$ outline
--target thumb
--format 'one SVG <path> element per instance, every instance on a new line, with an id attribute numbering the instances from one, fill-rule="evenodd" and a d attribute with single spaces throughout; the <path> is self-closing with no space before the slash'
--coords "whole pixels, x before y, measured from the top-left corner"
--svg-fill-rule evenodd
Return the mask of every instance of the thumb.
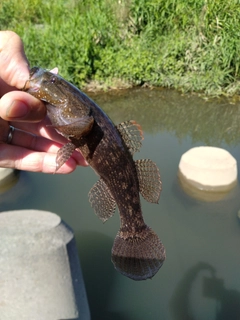
<path id="1" fill-rule="evenodd" d="M 22 41 L 19 36 L 15 33 L 11 31 L 0 31 L 0 74 L 1 88 L 4 81 L 8 86 L 20 89 L 24 86 L 26 81 L 29 77 L 29 68 L 27 59 L 25 55 Z"/>

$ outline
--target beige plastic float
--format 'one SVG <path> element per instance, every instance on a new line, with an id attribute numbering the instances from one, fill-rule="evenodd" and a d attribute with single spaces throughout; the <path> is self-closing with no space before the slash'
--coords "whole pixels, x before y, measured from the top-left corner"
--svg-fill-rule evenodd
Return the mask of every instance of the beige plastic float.
<path id="1" fill-rule="evenodd" d="M 209 201 L 211 197 L 217 201 L 216 193 L 219 193 L 220 198 L 235 187 L 237 183 L 237 161 L 229 152 L 224 149 L 210 146 L 203 146 L 192 148 L 182 155 L 179 165 L 179 171 L 178 175 L 182 186 L 185 191 L 192 196 L 199 197 L 200 193 L 204 194 L 209 193 L 208 198 Z"/>

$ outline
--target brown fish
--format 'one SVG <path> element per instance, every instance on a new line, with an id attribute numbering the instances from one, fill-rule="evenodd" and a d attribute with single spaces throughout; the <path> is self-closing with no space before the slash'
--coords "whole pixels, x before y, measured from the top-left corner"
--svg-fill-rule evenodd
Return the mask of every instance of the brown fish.
<path id="1" fill-rule="evenodd" d="M 120 229 L 116 236 L 112 250 L 112 261 L 116 269 L 124 275 L 135 280 L 141 280 L 152 278 L 162 265 L 165 259 L 165 250 L 162 243 L 154 231 L 145 224 L 142 214 L 139 192 L 149 202 L 158 203 L 161 190 L 161 183 L 159 171 L 155 163 L 148 159 L 133 161 L 133 154 L 141 148 L 142 132 L 140 126 L 134 121 L 127 121 L 115 126 L 106 114 L 86 95 L 70 83 L 59 76 L 43 69 L 35 67 L 30 70 L 30 78 L 26 83 L 24 90 L 45 102 L 48 116 L 56 130 L 70 141 L 57 152 L 56 165 L 56 171 L 67 161 L 76 148 L 80 149 L 84 157 L 100 178 L 89 192 L 89 200 L 97 216 L 104 222 L 113 215 L 117 205 L 120 216 Z"/>

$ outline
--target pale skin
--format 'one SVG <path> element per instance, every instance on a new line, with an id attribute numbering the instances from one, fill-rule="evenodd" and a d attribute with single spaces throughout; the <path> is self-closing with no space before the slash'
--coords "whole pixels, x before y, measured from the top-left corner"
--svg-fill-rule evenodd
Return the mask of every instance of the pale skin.
<path id="1" fill-rule="evenodd" d="M 27 93 L 20 91 L 29 77 L 29 66 L 20 37 L 12 31 L 0 31 L 0 167 L 11 168 L 36 172 L 55 173 L 56 167 L 56 154 L 62 144 L 66 143 L 66 139 L 56 132 L 54 128 L 46 125 L 50 124 L 46 114 L 46 108 L 44 103 Z M 75 151 L 72 156 L 56 173 L 69 173 L 75 170 L 78 165 L 88 165 L 79 152 Z M 14 127 L 13 138 L 10 145 L 6 143 L 9 132 L 10 125 Z"/>

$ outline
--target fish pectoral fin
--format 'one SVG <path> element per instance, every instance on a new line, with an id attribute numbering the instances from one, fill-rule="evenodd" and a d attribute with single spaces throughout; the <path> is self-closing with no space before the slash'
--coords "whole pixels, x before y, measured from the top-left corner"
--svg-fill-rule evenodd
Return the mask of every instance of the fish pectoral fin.
<path id="1" fill-rule="evenodd" d="M 110 191 L 107 186 L 103 180 L 104 179 L 99 179 L 101 180 L 97 181 L 88 194 L 90 203 L 95 212 L 95 213 L 103 222 L 107 221 L 110 217 L 112 217 L 115 211 L 116 207 L 116 203 Z"/>
<path id="2" fill-rule="evenodd" d="M 79 138 L 83 135 L 87 134 L 92 128 L 94 122 L 94 118 L 91 116 L 85 116 L 77 119 L 73 119 L 72 122 L 67 123 L 69 124 L 62 125 L 52 126 L 56 129 L 61 132 L 66 136 L 77 138 Z"/>
<path id="3" fill-rule="evenodd" d="M 138 176 L 140 193 L 144 198 L 146 201 L 154 203 L 158 203 L 160 196 L 160 195 L 162 188 L 162 184 L 159 170 L 157 166 L 152 160 L 148 159 L 143 159 L 135 161 Z"/>
<path id="4" fill-rule="evenodd" d="M 72 154 L 75 149 L 76 148 L 74 144 L 70 142 L 69 142 L 66 144 L 58 150 L 56 160 L 56 171 L 70 158 Z"/>
<path id="5" fill-rule="evenodd" d="M 141 141 L 143 140 L 143 132 L 140 125 L 135 121 L 133 120 L 129 120 L 131 121 L 127 121 L 123 122 L 116 126 L 116 127 L 125 143 L 132 155 L 133 154 L 139 151 L 142 145 Z"/>

